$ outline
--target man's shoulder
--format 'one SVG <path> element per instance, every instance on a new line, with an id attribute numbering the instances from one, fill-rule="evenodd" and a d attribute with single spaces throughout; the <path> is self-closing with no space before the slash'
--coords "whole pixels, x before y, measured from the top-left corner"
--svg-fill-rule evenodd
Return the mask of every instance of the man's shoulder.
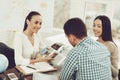
<path id="1" fill-rule="evenodd" d="M 88 42 L 86 42 L 84 43 L 86 48 L 88 49 L 86 49 L 87 51 L 86 52 L 90 53 L 88 52 L 98 53 L 103 52 L 101 53 L 108 52 L 107 47 L 103 44 L 91 38 L 88 38 Z"/>
<path id="2" fill-rule="evenodd" d="M 87 49 L 87 50 L 91 49 L 89 50 L 98 49 L 103 49 L 107 47 L 103 44 L 89 37 L 87 38 L 86 39 L 81 45 L 78 46 L 82 48 L 83 48 L 83 47 Z M 81 49 L 84 50 L 86 49 Z"/>

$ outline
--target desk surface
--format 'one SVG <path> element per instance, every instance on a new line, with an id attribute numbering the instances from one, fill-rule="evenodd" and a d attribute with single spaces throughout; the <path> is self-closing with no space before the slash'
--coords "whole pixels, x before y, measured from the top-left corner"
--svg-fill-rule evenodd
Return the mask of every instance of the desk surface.
<path id="1" fill-rule="evenodd" d="M 15 73 L 16 75 L 19 79 L 20 80 L 32 80 L 32 75 L 25 75 L 27 76 L 21 75 L 21 73 L 15 68 L 10 69 L 5 71 L 6 72 L 0 73 L 0 76 L 3 76 L 7 79 L 5 80 L 10 80 L 7 75 L 9 73 Z M 45 74 L 50 74 L 58 76 L 60 71 L 59 69 L 58 71 L 45 72 L 47 73 Z M 25 79 L 20 79 L 20 78 L 24 78 Z"/>
<path id="2" fill-rule="evenodd" d="M 15 73 L 18 78 L 20 79 L 20 78 L 24 78 L 26 80 L 32 80 L 32 75 L 25 76 L 21 77 L 21 73 L 15 68 L 10 69 L 5 71 L 6 72 L 0 73 L 0 76 L 3 76 L 7 79 L 5 80 L 10 80 L 7 75 L 9 73 Z M 24 79 L 22 79 L 22 80 L 23 80 Z"/>

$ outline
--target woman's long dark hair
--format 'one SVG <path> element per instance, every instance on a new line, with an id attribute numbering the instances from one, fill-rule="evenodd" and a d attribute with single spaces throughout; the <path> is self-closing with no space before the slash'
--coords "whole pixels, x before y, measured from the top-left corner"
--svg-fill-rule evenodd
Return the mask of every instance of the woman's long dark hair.
<path id="1" fill-rule="evenodd" d="M 27 16 L 25 20 L 23 32 L 24 31 L 27 29 L 27 25 L 26 20 L 28 19 L 30 21 L 32 17 L 32 16 L 36 15 L 40 15 L 41 14 L 35 11 L 31 11 Z"/>
<path id="2" fill-rule="evenodd" d="M 113 40 L 112 37 L 111 23 L 110 19 L 106 16 L 104 15 L 99 15 L 101 16 L 97 16 L 94 20 L 95 21 L 97 19 L 101 20 L 102 24 L 102 35 L 101 36 L 104 41 L 111 41 L 116 45 Z"/>
<path id="3" fill-rule="evenodd" d="M 107 16 L 101 15 L 99 16 L 98 16 L 93 20 L 95 21 L 97 19 L 101 20 L 102 24 L 102 35 L 101 36 L 104 41 L 113 41 L 112 37 L 111 24 L 110 20 Z"/>

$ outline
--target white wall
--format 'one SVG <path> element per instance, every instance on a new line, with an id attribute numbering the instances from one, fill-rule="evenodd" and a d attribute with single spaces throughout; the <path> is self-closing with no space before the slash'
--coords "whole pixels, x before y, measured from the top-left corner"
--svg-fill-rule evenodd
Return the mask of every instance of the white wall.
<path id="1" fill-rule="evenodd" d="M 8 46 L 12 48 L 13 48 L 13 44 L 14 40 L 15 31 L 9 30 L 0 30 L 0 42 L 2 42 L 6 44 Z"/>

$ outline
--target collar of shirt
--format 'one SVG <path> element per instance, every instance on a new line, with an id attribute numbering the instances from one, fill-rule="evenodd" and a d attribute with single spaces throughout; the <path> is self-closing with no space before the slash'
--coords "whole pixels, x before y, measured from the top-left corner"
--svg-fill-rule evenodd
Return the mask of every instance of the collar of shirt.
<path id="1" fill-rule="evenodd" d="M 75 47 L 79 46 L 81 44 L 86 41 L 88 41 L 86 40 L 90 37 L 85 37 L 78 43 L 77 43 Z"/>

